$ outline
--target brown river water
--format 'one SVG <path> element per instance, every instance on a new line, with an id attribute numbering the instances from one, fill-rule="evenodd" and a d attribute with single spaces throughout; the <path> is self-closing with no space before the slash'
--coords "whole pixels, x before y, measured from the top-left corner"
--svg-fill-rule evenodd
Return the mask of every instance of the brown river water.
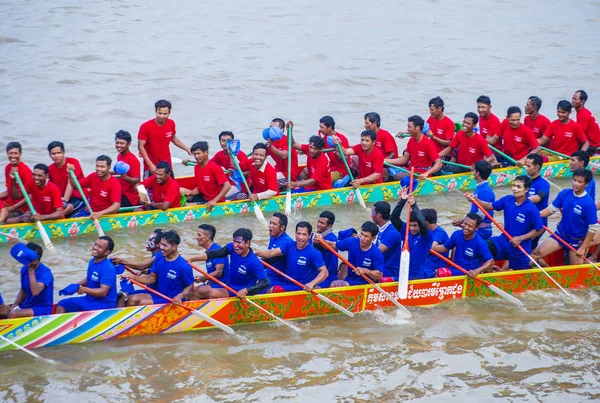
<path id="1" fill-rule="evenodd" d="M 481 93 L 492 97 L 493 111 L 501 118 L 509 105 L 523 105 L 528 96 L 536 94 L 545 101 L 541 111 L 553 119 L 555 103 L 583 87 L 590 96 L 587 107 L 600 113 L 599 3 L 484 1 L 475 4 L 459 0 L 346 2 L 342 1 L 280 3 L 260 1 L 150 3 L 138 1 L 22 2 L 0 2 L 0 92 L 0 147 L 13 140 L 22 141 L 26 163 L 49 162 L 45 146 L 56 138 L 66 143 L 68 155 L 78 157 L 87 173 L 100 153 L 114 156 L 113 133 L 122 128 L 135 135 L 140 124 L 153 116 L 153 103 L 162 97 L 171 100 L 180 138 L 188 144 L 206 139 L 215 150 L 219 131 L 233 129 L 248 150 L 274 116 L 294 120 L 296 137 L 303 140 L 316 133 L 320 116 L 331 114 L 352 143 L 358 142 L 364 113 L 373 110 L 382 115 L 382 127 L 394 132 L 405 128 L 408 115 L 427 116 L 427 100 L 439 94 L 446 102 L 446 113 L 455 120 L 476 109 L 475 100 Z M 555 291 L 537 291 L 520 296 L 528 309 L 519 311 L 497 299 L 455 301 L 438 307 L 414 308 L 410 321 L 393 311 L 365 313 L 353 319 L 337 316 L 297 322 L 304 332 L 298 334 L 273 324 L 238 327 L 234 337 L 213 331 L 38 349 L 37 353 L 60 362 L 54 367 L 17 352 L 0 353 L 0 401 L 187 401 L 210 402 L 251 401 L 329 402 L 466 401 L 519 401 L 570 402 L 600 400 L 600 291 L 591 289 L 574 292 L 583 302 L 574 304 Z M 83 276 L 94 237 L 55 241 L 60 254 L 46 257 L 59 288 Z M 450 230 L 450 222 L 469 208 L 460 194 L 419 198 L 420 206 L 438 208 L 441 224 Z M 255 248 L 265 247 L 268 236 L 251 216 L 218 221 L 217 242 L 226 243 L 235 229 L 244 225 L 255 231 Z M 114 232 L 118 255 L 143 257 L 148 228 Z M 0 249 L 0 290 L 9 302 L 16 294 L 18 267 L 4 247 Z M 357 226 L 371 217 L 357 206 L 334 207 L 338 229 Z M 184 239 L 181 249 L 188 254 L 197 249 L 193 237 L 197 223 L 184 223 L 177 227 Z M 315 222 L 319 211 L 304 210 L 299 218 Z M 191 174 L 191 170 L 179 166 L 176 174 Z M 184 158 L 182 150 L 172 154 Z"/>

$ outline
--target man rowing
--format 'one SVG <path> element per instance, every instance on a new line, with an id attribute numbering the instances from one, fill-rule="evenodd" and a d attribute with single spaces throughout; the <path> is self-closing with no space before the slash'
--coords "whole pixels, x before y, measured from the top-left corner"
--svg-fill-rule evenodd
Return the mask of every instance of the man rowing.
<path id="1" fill-rule="evenodd" d="M 361 142 L 349 148 L 342 147 L 342 151 L 345 157 L 357 154 L 359 162 L 359 176 L 351 182 L 351 186 L 358 187 L 367 184 L 375 184 L 383 182 L 383 168 L 384 156 L 380 149 L 375 147 L 376 135 L 374 131 L 366 130 L 361 133 Z M 334 135 L 333 140 L 334 144 L 341 144 L 341 139 Z"/>
<path id="2" fill-rule="evenodd" d="M 432 242 L 431 248 L 438 245 L 444 245 L 449 240 L 449 236 L 443 228 L 437 224 L 437 211 L 434 209 L 427 208 L 421 210 L 431 236 Z M 428 254 L 422 270 L 424 278 L 438 277 L 438 270 L 447 266 L 447 264 L 440 258 L 431 254 Z M 442 255 L 448 258 L 450 254 L 447 252 Z"/>
<path id="3" fill-rule="evenodd" d="M 310 244 L 310 240 L 312 233 L 312 225 L 305 221 L 301 221 L 296 224 L 295 235 L 296 241 L 291 243 L 285 243 L 283 246 L 255 252 L 257 256 L 266 259 L 282 256 L 286 258 L 286 274 L 304 285 L 304 291 L 310 292 L 321 283 L 327 279 L 328 275 L 328 271 L 326 267 L 321 254 L 315 247 Z M 285 291 L 297 291 L 301 289 L 300 287 L 286 279 L 280 286 Z"/>
<path id="4" fill-rule="evenodd" d="M 231 154 L 229 150 L 227 145 L 227 141 L 235 139 L 235 135 L 230 131 L 223 131 L 219 133 L 218 138 L 221 149 L 216 153 L 213 156 L 210 160 L 218 166 L 227 171 L 231 175 L 235 171 L 235 167 L 231 159 Z M 237 155 L 237 159 L 239 163 L 248 159 L 248 157 L 241 149 Z"/>
<path id="5" fill-rule="evenodd" d="M 584 106 L 588 98 L 588 94 L 583 90 L 578 90 L 573 94 L 571 102 L 576 111 L 576 118 L 577 122 L 582 128 L 584 133 L 590 144 L 590 147 L 587 151 L 593 156 L 600 147 L 600 128 L 596 119 L 589 109 Z"/>
<path id="6" fill-rule="evenodd" d="M 444 114 L 445 105 L 443 100 L 440 96 L 429 99 L 429 110 L 430 116 L 427 120 L 427 124 L 429 124 L 429 130 L 424 134 L 434 143 L 437 153 L 440 152 L 450 145 L 455 133 L 455 124 L 449 117 Z M 422 126 L 420 130 L 424 130 Z"/>
<path id="7" fill-rule="evenodd" d="M 116 272 L 114 266 L 108 257 L 114 248 L 114 242 L 109 236 L 102 236 L 95 241 L 92 250 L 92 259 L 88 262 L 87 277 L 77 283 L 70 285 L 59 292 L 59 295 L 71 295 L 76 293 L 82 296 L 62 299 L 56 306 L 55 313 L 59 314 L 67 312 L 72 312 L 98 310 L 115 308 L 117 303 Z"/>
<path id="8" fill-rule="evenodd" d="M 495 114 L 491 112 L 492 106 L 490 97 L 482 95 L 476 99 L 477 109 L 479 116 L 479 132 L 488 143 L 493 144 L 490 141 L 499 131 L 501 123 L 499 119 Z M 501 140 L 496 146 L 499 150 L 503 150 L 503 143 Z M 508 161 L 500 160 L 498 161 L 503 165 Z"/>
<path id="9" fill-rule="evenodd" d="M 117 164 L 115 164 L 115 171 L 117 170 L 117 165 L 127 168 L 126 172 L 115 172 L 117 178 L 121 186 L 121 207 L 128 207 L 140 205 L 140 198 L 135 185 L 140 184 L 141 170 L 141 165 L 139 159 L 130 150 L 132 139 L 130 132 L 119 130 L 115 135 L 115 147 L 118 153 L 117 158 Z"/>
<path id="10" fill-rule="evenodd" d="M 85 176 L 79 162 L 76 158 L 66 157 L 64 144 L 59 141 L 52 141 L 47 148 L 53 163 L 48 166 L 49 180 L 58 186 L 61 192 L 65 216 L 69 217 L 74 214 L 78 213 L 85 208 L 83 197 L 76 188 L 73 187 L 70 182 L 70 176 L 67 168 L 70 163 L 74 168 L 74 174 L 80 182 Z"/>
<path id="11" fill-rule="evenodd" d="M 8 211 L 1 199 L 0 202 L 0 224 L 5 223 L 6 220 L 8 216 Z"/>
<path id="12" fill-rule="evenodd" d="M 501 124 L 496 134 L 488 138 L 488 144 L 495 144 L 500 140 L 503 144 L 504 152 L 515 160 L 519 166 L 525 165 L 526 156 L 532 153 L 536 153 L 540 151 L 540 146 L 534 133 L 528 126 L 520 123 L 521 115 L 521 109 L 515 105 L 508 108 L 506 118 Z"/>
<path id="13" fill-rule="evenodd" d="M 319 133 L 323 138 L 325 145 L 334 146 L 333 136 L 337 137 L 343 149 L 349 148 L 350 146 L 347 137 L 343 134 L 335 130 L 335 120 L 330 116 L 323 116 L 319 122 Z M 342 158 L 345 158 L 350 167 L 350 162 L 348 158 L 337 155 L 337 150 L 333 150 L 331 151 L 327 151 L 326 154 L 330 162 L 329 166 L 330 166 L 331 179 L 333 183 L 343 179 L 345 180 L 337 183 L 345 185 L 349 179 L 346 167 Z"/>
<path id="14" fill-rule="evenodd" d="M 570 172 L 574 172 L 580 169 L 585 169 L 589 166 L 590 158 L 588 152 L 580 150 L 574 152 L 571 156 L 569 163 L 569 168 Z M 587 194 L 595 201 L 596 191 L 596 185 L 594 177 L 592 176 L 590 182 L 587 184 L 586 189 Z"/>
<path id="15" fill-rule="evenodd" d="M 566 100 L 560 100 L 557 105 L 557 119 L 553 121 L 544 134 L 538 139 L 539 145 L 544 146 L 549 143 L 548 148 L 559 153 L 570 156 L 576 151 L 581 150 L 586 151 L 589 147 L 589 142 L 581 126 L 569 117 L 573 107 L 571 103 Z M 550 160 L 557 160 L 559 157 L 552 153 L 544 152 Z"/>
<path id="16" fill-rule="evenodd" d="M 320 284 L 324 289 L 330 286 L 332 282 L 338 280 L 338 257 L 319 243 L 314 241 L 314 234 L 311 240 L 314 247 L 321 252 L 322 257 L 328 272 L 328 277 Z M 316 226 L 318 234 L 325 240 L 331 242 L 335 242 L 339 239 L 333 230 L 333 226 L 336 219 L 335 214 L 330 211 L 324 211 L 319 214 Z"/>
<path id="17" fill-rule="evenodd" d="M 30 168 L 21 160 L 22 152 L 22 148 L 20 142 L 9 142 L 6 147 L 7 154 L 9 163 L 5 167 L 6 191 L 0 192 L 0 198 L 6 207 L 10 217 L 18 216 L 28 211 L 28 208 L 22 192 L 15 178 L 14 173 L 18 173 L 19 176 L 26 189 L 33 183 L 33 174 Z"/>
<path id="18" fill-rule="evenodd" d="M 182 189 L 182 193 L 188 197 L 188 202 L 200 204 L 201 203 L 206 203 L 208 209 L 212 209 L 218 202 L 223 202 L 232 187 L 228 177 L 224 172 L 222 167 L 209 158 L 209 144 L 203 140 L 192 144 L 191 151 L 196 161 L 194 168 L 194 181 L 196 186 L 193 190 Z M 183 160 L 184 166 L 189 160 Z"/>
<path id="19" fill-rule="evenodd" d="M 327 190 L 332 188 L 332 175 L 330 169 L 330 159 L 322 152 L 325 145 L 325 140 L 317 135 L 309 137 L 309 144 L 302 144 L 296 143 L 293 137 L 293 148 L 302 151 L 306 156 L 306 166 L 297 177 L 297 180 L 293 180 L 288 184 L 288 188 L 297 192 L 319 190 Z"/>
<path id="20" fill-rule="evenodd" d="M 398 147 L 394 138 L 390 132 L 381 128 L 381 118 L 379 114 L 375 112 L 369 112 L 364 115 L 364 130 L 370 130 L 376 133 L 375 147 L 379 148 L 382 152 L 385 158 L 398 158 Z"/>
<path id="21" fill-rule="evenodd" d="M 371 215 L 372 220 L 379 228 L 375 244 L 381 251 L 384 257 L 384 265 L 382 269 L 383 277 L 393 278 L 393 281 L 397 281 L 399 273 L 400 258 L 400 254 L 402 246 L 402 237 L 397 227 L 390 221 L 391 207 L 389 203 L 384 201 L 379 201 L 373 204 Z"/>
<path id="22" fill-rule="evenodd" d="M 269 242 L 268 249 L 286 249 L 288 244 L 294 243 L 294 241 L 287 233 L 288 218 L 284 213 L 275 212 L 269 221 Z M 270 285 L 274 291 L 278 292 L 283 291 L 277 287 L 287 283 L 287 280 L 276 272 L 270 270 L 267 274 L 268 274 Z M 287 271 L 286 260 L 284 257 L 278 256 L 266 259 L 267 262 L 278 270 L 285 273 Z"/>
<path id="23" fill-rule="evenodd" d="M 531 182 L 528 193 L 529 200 L 533 202 L 536 207 L 540 212 L 548 207 L 550 192 L 550 183 L 541 174 L 541 169 L 543 165 L 543 158 L 538 154 L 531 154 L 527 156 L 525 167 L 527 175 L 531 178 Z M 531 250 L 533 250 L 537 247 L 542 234 L 532 239 Z M 542 217 L 542 224 L 545 226 L 549 225 L 547 217 Z"/>
<path id="24" fill-rule="evenodd" d="M 280 188 L 284 188 L 287 184 L 288 172 L 288 138 L 285 133 L 286 125 L 283 119 L 279 118 L 276 118 L 271 121 L 269 131 L 269 135 L 267 139 L 265 139 L 268 151 L 268 155 L 272 158 L 275 163 L 274 167 L 277 173 Z M 298 162 L 298 153 L 296 149 L 291 149 L 291 180 L 296 180 L 300 172 L 300 168 Z M 288 122 L 288 123 L 292 128 L 294 123 Z"/>
<path id="25" fill-rule="evenodd" d="M 248 199 L 254 201 L 267 199 L 279 195 L 279 187 L 276 170 L 267 160 L 267 144 L 259 142 L 253 148 L 252 156 L 240 164 L 241 171 L 248 172 L 249 186 L 252 193 L 248 195 L 245 191 L 239 193 L 235 198 L 239 200 Z"/>
<path id="26" fill-rule="evenodd" d="M 214 241 L 216 234 L 216 228 L 208 223 L 199 225 L 196 238 L 198 246 L 202 248 L 205 252 L 219 250 L 223 247 Z M 217 257 L 206 260 L 206 272 L 213 277 L 223 280 L 228 278 L 229 270 L 229 257 Z M 189 297 L 190 300 L 197 300 L 209 298 L 212 282 L 208 277 L 201 274 L 194 277 L 195 283 L 201 283 L 197 286 L 195 286 Z"/>
<path id="27" fill-rule="evenodd" d="M 527 101 L 525 106 L 524 111 L 526 115 L 524 119 L 524 124 L 532 130 L 538 140 L 544 134 L 551 123 L 550 119 L 543 115 L 539 113 L 542 105 L 542 101 L 539 97 L 535 96 L 531 96 Z"/>
<path id="28" fill-rule="evenodd" d="M 143 206 L 135 211 L 156 210 L 154 209 L 165 211 L 171 208 L 178 208 L 181 204 L 181 197 L 179 184 L 172 176 L 172 170 L 171 165 L 165 161 L 160 161 L 155 165 L 154 174 L 142 181 L 138 186 L 143 186 L 149 190 L 151 194 L 150 198 L 141 197 Z"/>

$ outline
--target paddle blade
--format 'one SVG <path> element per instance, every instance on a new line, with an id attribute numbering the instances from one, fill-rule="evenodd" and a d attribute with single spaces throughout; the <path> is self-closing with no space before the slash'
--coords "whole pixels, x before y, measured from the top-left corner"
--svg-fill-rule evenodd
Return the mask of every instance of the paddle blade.
<path id="1" fill-rule="evenodd" d="M 232 328 L 222 323 L 203 313 L 197 310 L 190 310 L 191 313 L 196 316 L 208 322 L 229 334 L 234 334 L 235 332 Z"/>
<path id="2" fill-rule="evenodd" d="M 401 254 L 399 275 L 398 288 L 398 294 L 401 299 L 406 299 L 407 297 L 409 276 L 410 256 L 410 252 L 405 247 Z"/>
<path id="3" fill-rule="evenodd" d="M 145 186 L 141 184 L 137 186 L 138 195 L 139 195 L 142 202 L 145 202 L 150 201 L 150 198 L 147 190 Z"/>
<path id="4" fill-rule="evenodd" d="M 227 147 L 230 152 L 233 156 L 237 156 L 240 150 L 241 144 L 239 139 L 228 139 L 227 142 Z"/>
<path id="5" fill-rule="evenodd" d="M 313 294 L 315 295 L 323 302 L 331 306 L 350 317 L 354 317 L 354 314 L 348 310 L 344 308 L 330 299 L 318 293 Z"/>
<path id="6" fill-rule="evenodd" d="M 256 216 L 262 224 L 268 227 L 268 223 L 264 216 L 264 215 L 257 203 L 254 203 L 253 209 Z"/>
<path id="7" fill-rule="evenodd" d="M 49 250 L 53 250 L 55 248 L 54 247 L 45 229 L 41 223 L 40 221 L 36 221 L 36 224 L 41 237 L 44 244 L 45 248 Z"/>
<path id="8" fill-rule="evenodd" d="M 510 302 L 520 307 L 524 307 L 523 303 L 519 300 L 513 296 L 500 289 L 494 285 L 488 283 L 488 287 L 494 292 L 501 297 Z"/>
<path id="9" fill-rule="evenodd" d="M 184 161 L 183 160 L 177 157 L 171 157 L 171 160 L 172 164 L 180 164 Z"/>
<path id="10" fill-rule="evenodd" d="M 356 196 L 360 204 L 363 208 L 367 209 L 367 207 L 360 191 L 357 187 L 355 190 L 355 192 Z"/>
<path id="11" fill-rule="evenodd" d="M 290 216 L 291 214 L 291 192 L 289 189 L 286 193 L 285 212 L 286 216 Z"/>
<path id="12" fill-rule="evenodd" d="M 105 234 L 98 220 L 96 219 L 94 219 L 94 224 L 97 232 L 99 236 L 100 237 L 105 236 Z"/>

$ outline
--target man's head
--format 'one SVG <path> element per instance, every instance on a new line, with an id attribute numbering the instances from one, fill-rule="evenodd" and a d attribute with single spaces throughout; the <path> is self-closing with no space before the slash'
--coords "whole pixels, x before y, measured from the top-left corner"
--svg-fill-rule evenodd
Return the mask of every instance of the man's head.
<path id="1" fill-rule="evenodd" d="M 473 131 L 473 129 L 477 124 L 479 120 L 479 118 L 476 113 L 471 112 L 469 112 L 465 114 L 462 125 L 462 129 L 465 133 L 469 133 Z"/>
<path id="2" fill-rule="evenodd" d="M 390 219 L 391 207 L 389 203 L 384 201 L 379 201 L 373 204 L 372 211 L 372 218 L 373 222 L 379 226 L 383 226 Z"/>
<path id="3" fill-rule="evenodd" d="M 18 142 L 9 142 L 6 147 L 7 156 L 9 161 L 11 165 L 15 166 L 19 164 L 22 152 L 22 148 L 20 143 Z"/>
<path id="4" fill-rule="evenodd" d="M 97 174 L 101 179 L 104 178 L 108 177 L 110 174 L 111 169 L 112 159 L 106 155 L 101 155 L 97 157 L 96 162 L 95 170 Z"/>
<path id="5" fill-rule="evenodd" d="M 131 144 L 132 138 L 130 133 L 124 130 L 119 130 L 115 135 L 115 147 L 117 151 L 121 154 L 127 153 Z"/>
<path id="6" fill-rule="evenodd" d="M 267 147 L 265 143 L 260 142 L 256 144 L 255 144 L 253 148 L 253 153 L 252 155 L 255 167 L 259 169 L 262 167 L 266 160 L 267 156 Z"/>
<path id="7" fill-rule="evenodd" d="M 253 234 L 251 230 L 244 228 L 238 228 L 233 234 L 233 244 L 234 252 L 239 255 L 245 255 L 249 250 Z"/>
<path id="8" fill-rule="evenodd" d="M 572 175 L 573 176 L 572 181 L 572 187 L 575 193 L 578 194 L 582 193 L 586 187 L 592 179 L 592 173 L 585 169 L 579 169 L 574 171 Z"/>
<path id="9" fill-rule="evenodd" d="M 420 232 L 420 228 L 418 223 L 416 214 L 412 210 L 410 214 L 409 230 L 411 234 L 417 236 Z"/>
<path id="10" fill-rule="evenodd" d="M 485 160 L 480 160 L 474 164 L 474 172 L 477 177 L 477 175 L 483 180 L 487 180 L 491 174 L 492 172 L 492 168 L 490 164 L 490 163 Z"/>
<path id="11" fill-rule="evenodd" d="M 160 249 L 163 256 L 169 256 L 177 253 L 178 247 L 181 241 L 180 237 L 175 230 L 166 231 L 162 234 L 162 238 L 160 242 Z"/>
<path id="12" fill-rule="evenodd" d="M 105 258 L 113 252 L 114 246 L 114 241 L 110 237 L 106 236 L 100 236 L 95 242 L 92 249 L 92 256 L 96 259 L 101 259 Z"/>
<path id="13" fill-rule="evenodd" d="M 365 130 L 377 131 L 381 124 L 381 119 L 379 114 L 375 112 L 369 112 L 364 115 L 364 126 Z"/>
<path id="14" fill-rule="evenodd" d="M 40 262 L 43 255 L 43 248 L 39 245 L 38 244 L 33 242 L 26 243 L 26 247 L 31 250 L 37 255 L 37 259 L 31 262 L 30 265 L 36 265 Z"/>
<path id="15" fill-rule="evenodd" d="M 286 215 L 278 212 L 275 212 L 269 221 L 269 236 L 277 237 L 284 233 L 286 230 L 288 222 L 288 219 Z"/>
<path id="16" fill-rule="evenodd" d="M 520 125 L 521 113 L 522 115 L 521 109 L 517 106 L 512 106 L 508 108 L 507 113 L 507 118 L 512 129 L 517 129 Z"/>
<path id="17" fill-rule="evenodd" d="M 526 175 L 518 175 L 514 180 L 512 186 L 512 192 L 514 197 L 517 198 L 526 196 L 530 188 L 531 182 L 531 178 Z"/>
<path id="18" fill-rule="evenodd" d="M 208 161 L 209 157 L 209 144 L 205 141 L 199 141 L 194 143 L 190 149 L 191 152 L 195 159 L 198 164 L 203 165 Z"/>
<path id="19" fill-rule="evenodd" d="M 270 125 L 273 126 L 278 126 L 282 131 L 285 130 L 285 123 L 283 119 L 279 118 L 276 118 L 272 120 Z"/>
<path id="20" fill-rule="evenodd" d="M 164 233 L 163 229 L 157 228 L 151 233 L 146 243 L 146 250 L 153 253 L 157 251 L 159 249 L 160 243 L 160 242 Z"/>
<path id="21" fill-rule="evenodd" d="M 570 158 L 569 162 L 569 166 L 571 173 L 579 169 L 585 168 L 588 166 L 590 158 L 589 154 L 585 151 L 579 150 L 573 153 Z"/>
<path id="22" fill-rule="evenodd" d="M 435 209 L 427 208 L 421 210 L 427 224 L 437 224 L 438 217 L 437 216 L 437 212 Z"/>
<path id="23" fill-rule="evenodd" d="M 431 116 L 437 119 L 438 118 L 443 115 L 443 114 L 445 107 L 444 102 L 442 98 L 438 96 L 431 99 L 430 98 L 429 105 L 429 112 Z"/>
<path id="24" fill-rule="evenodd" d="M 425 123 L 423 119 L 420 116 L 416 115 L 415 115 L 408 117 L 407 130 L 412 137 L 416 136 L 422 133 L 423 127 Z"/>
<path id="25" fill-rule="evenodd" d="M 320 119 L 319 124 L 319 132 L 323 134 L 324 135 L 334 135 L 335 133 L 335 123 L 334 119 L 330 116 L 324 116 Z"/>
<path id="26" fill-rule="evenodd" d="M 578 90 L 573 94 L 572 99 L 572 106 L 577 110 L 585 106 L 586 100 L 587 102 L 588 97 L 587 93 L 583 90 Z"/>
<path id="27" fill-rule="evenodd" d="M 65 150 L 64 143 L 63 143 L 59 141 L 52 141 L 48 146 L 47 148 L 51 159 L 52 159 L 55 164 L 61 165 L 65 158 Z"/>
<path id="28" fill-rule="evenodd" d="M 199 224 L 196 239 L 199 246 L 203 247 L 208 245 L 212 243 L 216 234 L 216 228 L 209 224 Z"/>
<path id="29" fill-rule="evenodd" d="M 568 122 L 570 118 L 569 117 L 570 114 L 572 110 L 572 105 L 569 101 L 565 100 L 562 100 L 558 102 L 557 107 L 557 116 L 558 120 L 564 123 Z"/>
<path id="30" fill-rule="evenodd" d="M 471 238 L 474 234 L 477 228 L 481 224 L 482 218 L 478 214 L 474 213 L 468 213 L 463 221 L 462 225 L 463 233 L 466 238 Z"/>
<path id="31" fill-rule="evenodd" d="M 156 164 L 156 169 L 154 174 L 156 177 L 156 182 L 161 185 L 167 182 L 168 181 L 171 174 L 172 170 L 171 166 L 165 161 L 160 161 L 160 162 Z"/>
<path id="32" fill-rule="evenodd" d="M 235 139 L 233 132 L 229 131 L 222 131 L 218 136 L 219 141 L 220 145 L 223 150 L 227 151 L 227 140 L 230 140 Z"/>
<path id="33" fill-rule="evenodd" d="M 43 188 L 46 184 L 48 179 L 48 166 L 44 164 L 39 163 L 34 166 L 33 173 L 33 179 L 35 183 L 35 185 L 39 187 L 39 188 Z"/>
<path id="34" fill-rule="evenodd" d="M 296 226 L 296 238 L 297 246 L 301 248 L 305 247 L 308 243 L 309 240 L 312 233 L 312 225 L 305 221 L 299 221 Z"/>
<path id="35" fill-rule="evenodd" d="M 538 176 L 540 172 L 543 165 L 543 159 L 541 155 L 534 153 L 527 155 L 525 167 L 527 175 L 533 178 Z"/>
<path id="36" fill-rule="evenodd" d="M 323 211 L 319 216 L 318 220 L 317 221 L 317 233 L 322 233 L 331 228 L 334 224 L 336 219 L 335 214 L 329 211 Z"/>
<path id="37" fill-rule="evenodd" d="M 361 146 L 362 150 L 366 152 L 370 152 L 373 148 L 374 147 L 377 136 L 375 132 L 370 130 L 366 130 L 361 133 Z"/>
<path id="38" fill-rule="evenodd" d="M 542 100 L 539 97 L 535 96 L 531 96 L 527 101 L 525 107 L 525 113 L 528 115 L 537 112 L 541 109 L 542 104 Z"/>
<path id="39" fill-rule="evenodd" d="M 480 116 L 486 118 L 490 115 L 491 111 L 491 107 L 492 107 L 490 98 L 487 96 L 483 95 L 479 97 L 478 97 L 476 103 L 477 101 L 477 109 Z"/>
<path id="40" fill-rule="evenodd" d="M 360 245 L 362 248 L 366 248 L 372 244 L 376 239 L 379 232 L 379 227 L 374 223 L 370 221 L 362 223 L 361 230 L 359 237 L 360 241 Z"/>
<path id="41" fill-rule="evenodd" d="M 166 100 L 160 100 L 155 103 L 156 121 L 161 126 L 165 124 L 170 115 L 172 106 L 170 102 Z"/>
<path id="42" fill-rule="evenodd" d="M 322 153 L 322 151 L 325 146 L 325 142 L 322 137 L 321 137 L 317 135 L 314 135 L 309 138 L 309 151 L 311 158 L 318 158 Z"/>

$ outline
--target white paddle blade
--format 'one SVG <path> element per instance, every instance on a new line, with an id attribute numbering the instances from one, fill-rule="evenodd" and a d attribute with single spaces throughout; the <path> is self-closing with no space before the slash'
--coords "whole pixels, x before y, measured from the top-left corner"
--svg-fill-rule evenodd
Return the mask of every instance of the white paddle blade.
<path id="1" fill-rule="evenodd" d="M 397 301 L 394 297 L 384 290 L 377 284 L 373 283 L 374 287 L 380 292 L 386 296 L 393 304 L 404 312 L 407 316 L 408 317 L 412 317 L 412 313 L 404 306 Z"/>
<path id="2" fill-rule="evenodd" d="M 348 310 L 344 308 L 330 299 L 316 292 L 316 296 L 322 301 L 327 304 L 331 306 L 350 317 L 354 317 L 354 314 Z"/>
<path id="3" fill-rule="evenodd" d="M 49 250 L 53 250 L 55 248 L 54 247 L 45 229 L 41 223 L 40 221 L 36 221 L 36 224 L 41 237 L 44 244 L 45 248 Z"/>
<path id="4" fill-rule="evenodd" d="M 150 201 L 149 195 L 147 190 L 145 186 L 140 184 L 136 188 L 142 202 L 146 202 Z"/>
<path id="5" fill-rule="evenodd" d="M 288 190 L 286 193 L 285 211 L 285 215 L 288 216 L 292 215 L 291 214 L 291 191 Z"/>
<path id="6" fill-rule="evenodd" d="M 172 164 L 182 164 L 183 160 L 177 157 L 171 157 L 171 160 Z"/>
<path id="7" fill-rule="evenodd" d="M 500 289 L 494 285 L 491 284 L 487 286 L 494 292 L 501 297 L 510 302 L 520 307 L 524 307 L 523 303 L 518 299 L 511 295 Z"/>
<path id="8" fill-rule="evenodd" d="M 355 188 L 355 193 L 358 200 L 360 204 L 363 208 L 367 209 L 365 202 L 359 189 L 357 188 Z"/>
<path id="9" fill-rule="evenodd" d="M 24 352 L 35 358 L 45 361 L 52 364 L 56 364 L 56 362 L 50 359 L 47 359 L 42 357 L 28 349 L 24 347 L 23 347 L 4 336 L 0 335 L 0 339 L 7 343 Z"/>
<path id="10" fill-rule="evenodd" d="M 257 203 L 254 203 L 254 205 L 253 209 L 256 216 L 261 222 L 261 223 L 267 227 L 268 227 L 268 223 L 264 216 L 264 215 Z"/>
<path id="11" fill-rule="evenodd" d="M 99 236 L 100 237 L 105 236 L 105 234 L 98 220 L 96 219 L 94 219 L 94 224 L 97 232 Z"/>
<path id="12" fill-rule="evenodd" d="M 234 334 L 235 332 L 232 328 L 220 322 L 201 312 L 197 310 L 195 310 L 191 311 L 191 313 L 196 316 L 208 322 L 229 334 Z"/>
<path id="13" fill-rule="evenodd" d="M 406 299 L 407 297 L 409 276 L 410 257 L 410 253 L 407 249 L 403 249 L 401 254 L 399 275 L 398 288 L 398 292 L 400 299 Z"/>

